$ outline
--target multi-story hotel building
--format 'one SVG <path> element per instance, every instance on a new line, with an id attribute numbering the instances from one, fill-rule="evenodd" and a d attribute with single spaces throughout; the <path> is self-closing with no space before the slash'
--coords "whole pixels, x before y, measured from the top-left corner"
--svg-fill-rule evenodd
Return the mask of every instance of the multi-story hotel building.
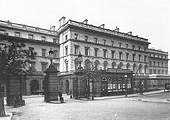
<path id="1" fill-rule="evenodd" d="M 149 43 L 148 39 L 137 36 L 132 35 L 132 32 L 124 33 L 119 31 L 119 27 L 114 30 L 106 29 L 104 24 L 97 26 L 92 25 L 88 24 L 88 19 L 81 22 L 77 22 L 72 20 L 68 20 L 67 23 L 64 16 L 59 20 L 60 26 L 57 31 L 53 25 L 50 30 L 19 24 L 13 23 L 9 21 L 0 21 L 0 33 L 1 37 L 0 44 L 4 44 L 6 40 L 2 38 L 7 35 L 9 39 L 14 39 L 21 40 L 25 43 L 27 48 L 33 49 L 37 54 L 36 59 L 31 61 L 30 66 L 33 72 L 33 74 L 26 77 L 26 87 L 25 87 L 27 95 L 33 94 L 33 90 L 43 90 L 44 72 L 49 65 L 50 61 L 48 55 L 48 51 L 52 48 L 54 52 L 53 64 L 60 72 L 59 76 L 61 88 L 64 93 L 74 89 L 73 81 L 75 80 L 75 75 L 74 73 L 78 66 L 77 60 L 79 55 L 80 51 L 83 57 L 82 66 L 85 69 L 91 68 L 93 66 L 99 70 L 106 70 L 110 68 L 128 69 L 132 71 L 136 74 L 146 75 L 151 74 L 168 74 L 168 53 L 151 49 L 148 49 Z M 116 88 L 120 88 L 118 84 Z"/>
<path id="2" fill-rule="evenodd" d="M 57 32 L 53 29 L 49 30 L 36 27 L 28 26 L 26 25 L 13 23 L 9 21 L 0 21 L 0 33 L 1 37 L 0 44 L 2 45 L 6 44 L 7 40 L 5 39 L 11 40 L 15 39 L 13 40 L 23 41 L 28 49 L 33 49 L 37 54 L 36 53 L 36 58 L 30 62 L 27 69 L 30 69 L 32 72 L 32 74 L 28 76 L 27 76 L 25 81 L 26 83 L 25 90 L 27 95 L 33 94 L 35 90 L 42 90 L 43 88 L 44 72 L 48 67 L 50 62 L 49 59 L 48 51 L 52 48 L 54 52 L 53 56 L 54 54 L 53 60 L 54 66 L 59 69 L 59 41 Z M 4 37 L 7 36 L 9 37 Z"/>

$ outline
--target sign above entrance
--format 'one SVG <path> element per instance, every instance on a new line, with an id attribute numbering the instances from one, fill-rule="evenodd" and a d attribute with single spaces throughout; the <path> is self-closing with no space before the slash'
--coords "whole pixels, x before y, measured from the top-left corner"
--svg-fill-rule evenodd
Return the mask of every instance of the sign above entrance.
<path id="1" fill-rule="evenodd" d="M 130 73 L 133 72 L 128 69 L 120 69 L 112 68 L 108 68 L 107 71 L 108 72 L 121 73 Z"/>

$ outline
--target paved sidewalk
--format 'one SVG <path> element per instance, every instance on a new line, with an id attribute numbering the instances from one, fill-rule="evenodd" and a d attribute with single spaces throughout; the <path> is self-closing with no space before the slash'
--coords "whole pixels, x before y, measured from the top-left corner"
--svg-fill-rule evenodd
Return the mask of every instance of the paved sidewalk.
<path id="1" fill-rule="evenodd" d="M 127 98 L 125 95 L 113 96 L 96 97 L 94 97 L 94 101 L 111 99 L 119 99 L 123 98 L 124 99 L 136 101 L 153 102 L 163 102 L 170 103 L 167 99 L 150 98 L 147 96 L 151 96 L 155 94 L 163 93 L 165 91 L 163 90 L 158 90 L 160 91 L 156 91 L 144 92 L 143 95 L 140 95 L 140 93 L 130 94 L 128 94 Z M 19 108 L 15 108 L 12 106 L 5 106 L 6 114 L 6 115 L 10 115 L 7 117 L 1 117 L 0 120 L 11 120 L 12 116 L 12 114 L 19 114 Z M 70 99 L 70 96 L 65 94 L 63 94 L 64 100 L 64 102 L 69 103 L 82 102 L 89 101 L 93 101 L 90 99 L 82 98 L 79 100 L 74 99 Z M 24 96 L 23 99 L 25 100 L 29 100 L 31 98 L 35 98 L 33 97 L 37 98 L 38 97 L 37 95 L 33 95 L 31 96 Z M 55 104 L 64 104 L 59 101 L 54 101 Z M 43 99 L 42 96 L 39 96 L 40 97 Z"/>

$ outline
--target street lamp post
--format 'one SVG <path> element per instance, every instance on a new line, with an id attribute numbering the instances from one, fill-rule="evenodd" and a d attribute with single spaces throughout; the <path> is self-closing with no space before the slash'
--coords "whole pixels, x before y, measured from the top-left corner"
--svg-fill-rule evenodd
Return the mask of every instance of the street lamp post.
<path id="1" fill-rule="evenodd" d="M 125 96 L 126 98 L 128 93 L 127 92 L 127 78 L 126 80 L 127 76 L 128 75 L 124 75 L 125 87 Z"/>
<path id="2" fill-rule="evenodd" d="M 82 68 L 83 69 L 81 65 L 82 60 L 82 56 L 81 52 L 79 52 L 78 57 L 78 62 L 77 60 L 78 64 L 78 68 L 75 72 L 76 76 L 77 74 L 76 79 L 76 95 L 75 99 L 79 99 L 79 93 L 78 90 L 79 92 L 78 85 L 78 76 L 83 74 Z"/>

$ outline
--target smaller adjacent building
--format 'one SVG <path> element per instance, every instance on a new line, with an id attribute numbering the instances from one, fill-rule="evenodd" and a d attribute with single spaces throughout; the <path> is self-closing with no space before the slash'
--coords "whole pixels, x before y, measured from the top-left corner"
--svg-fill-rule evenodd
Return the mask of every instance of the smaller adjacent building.
<path id="1" fill-rule="evenodd" d="M 168 56 L 168 52 L 167 52 L 160 50 L 152 49 L 148 49 L 149 57 L 149 74 L 168 74 L 168 59 L 169 61 Z"/>

